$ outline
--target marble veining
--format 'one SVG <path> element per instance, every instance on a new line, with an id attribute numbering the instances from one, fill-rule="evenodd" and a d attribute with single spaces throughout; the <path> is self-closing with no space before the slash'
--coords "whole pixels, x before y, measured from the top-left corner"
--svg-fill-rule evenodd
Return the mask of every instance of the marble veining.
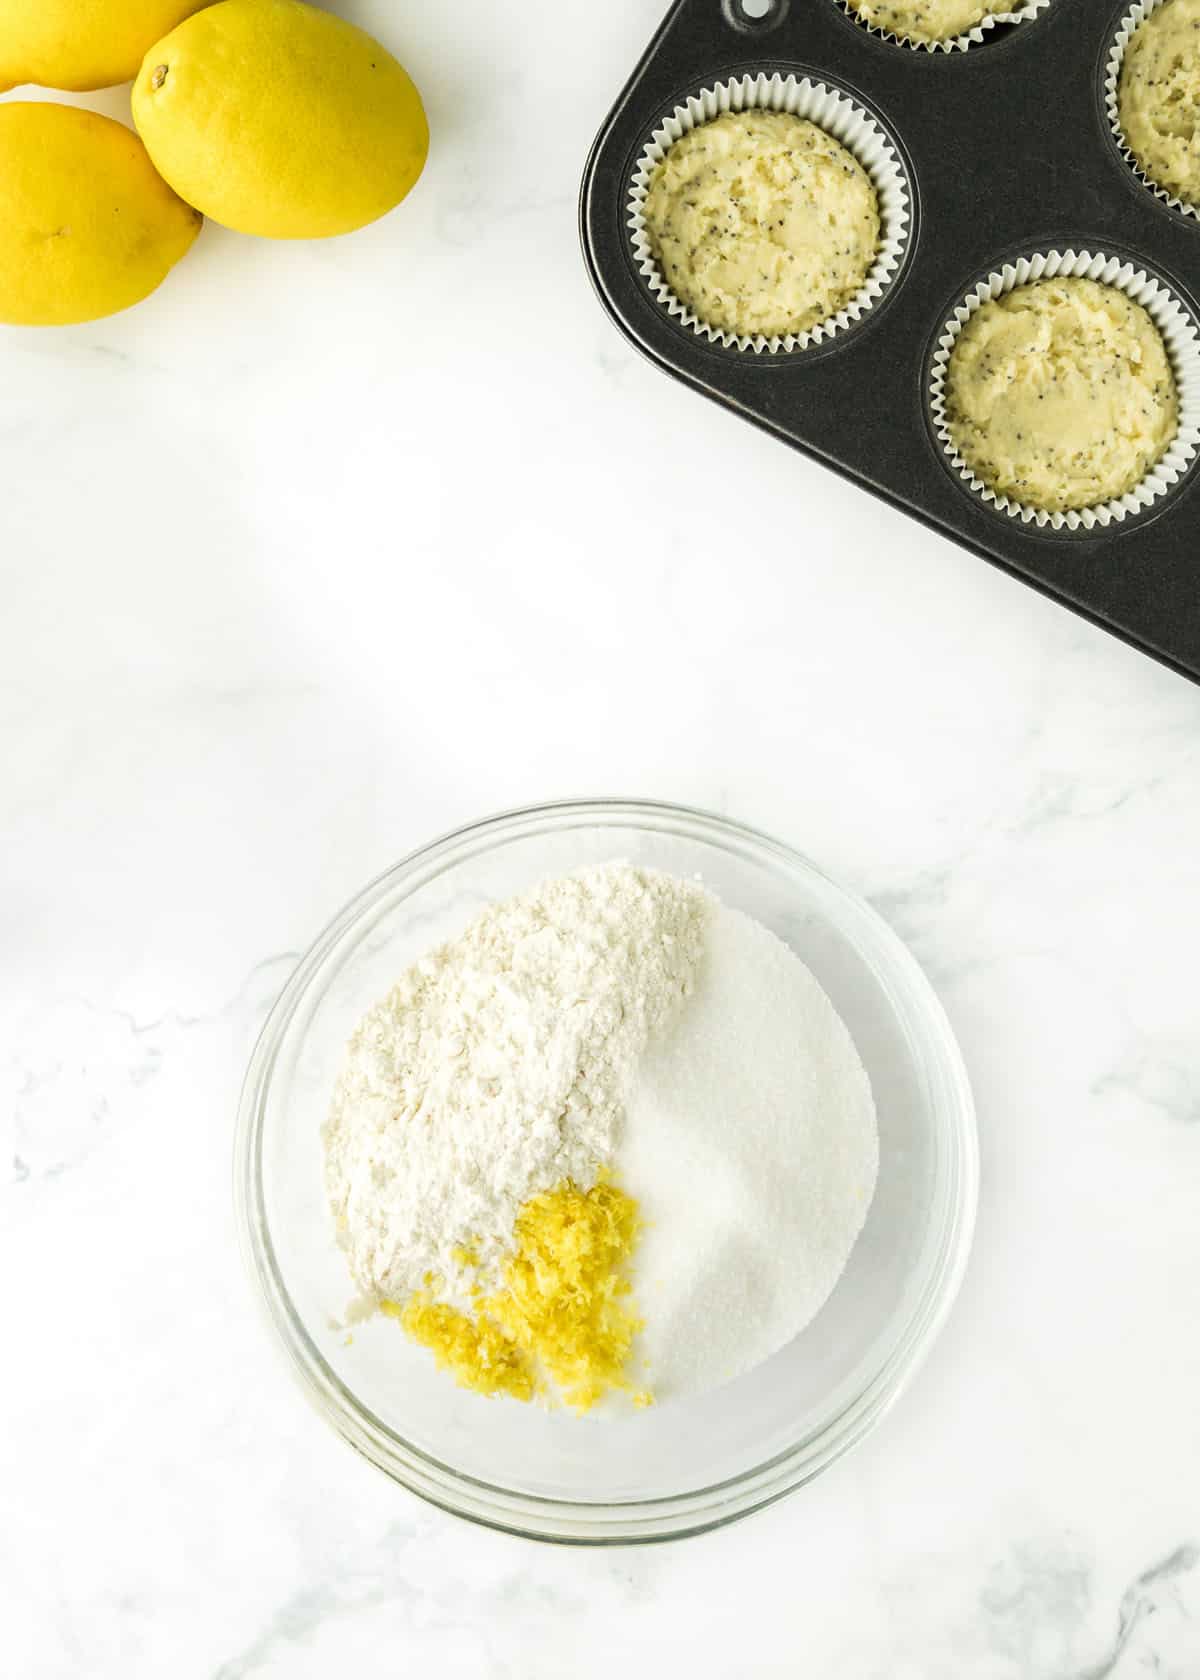
<path id="1" fill-rule="evenodd" d="M 1081 1672 L 1078 1680 L 1106 1680 L 1115 1673 L 1128 1651 L 1132 1665 L 1161 1669 L 1165 1639 L 1155 1640 L 1146 1626 L 1148 1619 L 1165 1611 L 1185 1620 L 1190 1618 L 1200 1596 L 1193 1583 L 1190 1590 L 1190 1602 L 1184 1595 L 1189 1589 L 1184 1579 L 1200 1565 L 1200 1547 L 1185 1543 L 1137 1577 L 1122 1596 L 1118 1608 L 1118 1624 L 1112 1652 L 1098 1664 Z"/>

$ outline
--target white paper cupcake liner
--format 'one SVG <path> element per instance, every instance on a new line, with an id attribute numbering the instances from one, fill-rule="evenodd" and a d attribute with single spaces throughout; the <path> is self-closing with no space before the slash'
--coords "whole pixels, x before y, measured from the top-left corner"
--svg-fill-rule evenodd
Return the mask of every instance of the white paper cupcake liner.
<path id="1" fill-rule="evenodd" d="M 963 51 L 985 42 L 992 31 L 1000 25 L 1026 22 L 1044 11 L 1052 0 L 1016 0 L 1011 10 L 987 16 L 968 31 L 957 36 L 932 41 L 920 40 L 893 32 L 871 24 L 846 0 L 833 1 L 860 27 L 876 38 L 913 50 L 935 52 L 950 52 Z"/>
<path id="2" fill-rule="evenodd" d="M 864 316 L 882 296 L 899 270 L 912 225 L 908 181 L 895 145 L 877 121 L 839 89 L 811 79 L 763 73 L 704 88 L 660 121 L 640 156 L 629 186 L 627 223 L 637 267 L 656 299 L 671 316 L 714 344 L 772 354 L 802 350 L 826 341 Z M 645 224 L 644 207 L 653 171 L 672 145 L 685 134 L 727 112 L 758 109 L 787 112 L 821 127 L 847 148 L 866 171 L 876 190 L 880 221 L 880 238 L 875 260 L 861 289 L 841 310 L 801 334 L 742 336 L 705 322 L 675 295 L 658 265 Z"/>
<path id="3" fill-rule="evenodd" d="M 929 376 L 928 398 L 934 430 L 945 455 L 963 482 L 983 500 L 1001 513 L 1054 531 L 1088 531 L 1110 527 L 1148 508 L 1176 484 L 1195 459 L 1200 443 L 1200 338 L 1194 318 L 1162 282 L 1127 261 L 1099 253 L 1066 249 L 1022 257 L 990 274 L 970 291 L 945 323 L 938 338 Z M 963 327 L 982 304 L 1029 282 L 1058 277 L 1082 277 L 1115 287 L 1145 308 L 1163 336 L 1177 387 L 1179 430 L 1161 459 L 1122 497 L 1079 510 L 1052 512 L 1023 503 L 988 488 L 954 448 L 947 416 L 945 384 L 950 358 Z"/>
<path id="4" fill-rule="evenodd" d="M 1163 4 L 1165 0 L 1138 0 L 1124 15 L 1112 43 L 1106 63 L 1104 82 L 1104 101 L 1110 128 L 1121 154 L 1142 185 L 1156 197 L 1183 215 L 1200 221 L 1200 207 L 1181 199 L 1169 190 L 1159 185 L 1148 176 L 1127 143 L 1121 126 L 1119 110 L 1119 85 L 1126 51 L 1140 24 Z"/>

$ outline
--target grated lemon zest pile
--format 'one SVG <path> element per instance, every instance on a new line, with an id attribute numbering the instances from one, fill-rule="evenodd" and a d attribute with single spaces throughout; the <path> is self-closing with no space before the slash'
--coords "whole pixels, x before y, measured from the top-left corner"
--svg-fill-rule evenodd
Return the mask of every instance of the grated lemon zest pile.
<path id="1" fill-rule="evenodd" d="M 486 1395 L 505 1394 L 527 1402 L 537 1395 L 558 1398 L 583 1413 L 610 1391 L 624 1391 L 639 1405 L 651 1404 L 651 1395 L 634 1387 L 624 1372 L 641 1322 L 633 1308 L 626 1268 L 636 1242 L 639 1224 L 636 1202 L 604 1179 L 585 1192 L 568 1181 L 525 1202 L 515 1221 L 516 1250 L 505 1264 L 503 1288 L 488 1296 L 479 1296 L 475 1317 L 435 1299 L 427 1286 L 402 1305 L 387 1300 L 381 1307 L 465 1387 Z M 474 1262 L 469 1247 L 462 1255 Z"/>
<path id="2" fill-rule="evenodd" d="M 487 1395 L 507 1394 L 524 1402 L 533 1399 L 536 1381 L 524 1358 L 495 1324 L 483 1318 L 477 1321 L 420 1290 L 403 1307 L 393 1301 L 383 1301 L 382 1310 L 387 1316 L 399 1319 L 408 1334 L 434 1352 L 439 1366 L 449 1370 L 460 1384 Z"/>

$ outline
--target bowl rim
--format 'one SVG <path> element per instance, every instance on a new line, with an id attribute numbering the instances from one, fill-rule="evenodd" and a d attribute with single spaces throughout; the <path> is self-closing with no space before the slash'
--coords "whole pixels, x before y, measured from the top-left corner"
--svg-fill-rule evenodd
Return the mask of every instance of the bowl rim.
<path id="1" fill-rule="evenodd" d="M 881 915 L 859 896 L 840 885 L 797 849 L 725 815 L 685 805 L 637 798 L 564 799 L 510 809 L 441 834 L 372 879 L 331 919 L 297 963 L 272 1007 L 254 1047 L 241 1090 L 234 1144 L 234 1203 L 239 1245 L 258 1300 L 280 1350 L 311 1403 L 352 1447 L 404 1488 L 453 1515 L 524 1538 L 578 1545 L 610 1545 L 663 1541 L 711 1531 L 767 1506 L 810 1481 L 846 1453 L 880 1421 L 912 1379 L 944 1323 L 966 1272 L 978 1203 L 979 1149 L 972 1095 L 963 1059 L 943 1006 L 916 960 Z M 283 1040 L 326 960 L 358 923 L 365 933 L 407 881 L 406 898 L 452 866 L 494 846 L 543 833 L 597 825 L 676 834 L 806 875 L 868 929 L 891 974 L 919 1003 L 925 1023 L 921 1047 L 942 1087 L 940 1144 L 947 1147 L 949 1181 L 941 1241 L 924 1287 L 896 1343 L 866 1383 L 837 1413 L 764 1462 L 725 1480 L 664 1497 L 605 1501 L 556 1499 L 504 1487 L 467 1474 L 406 1441 L 363 1404 L 324 1359 L 292 1303 L 269 1235 L 262 1169 L 263 1124 L 272 1077 Z"/>

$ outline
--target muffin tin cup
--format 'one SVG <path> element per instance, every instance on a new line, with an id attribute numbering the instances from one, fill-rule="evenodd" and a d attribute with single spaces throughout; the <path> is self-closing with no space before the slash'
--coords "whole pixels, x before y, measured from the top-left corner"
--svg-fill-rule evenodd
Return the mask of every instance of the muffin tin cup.
<path id="1" fill-rule="evenodd" d="M 629 185 L 627 226 L 637 269 L 657 301 L 670 316 L 702 338 L 726 348 L 771 355 L 800 351 L 824 343 L 862 319 L 887 291 L 902 265 L 912 225 L 909 182 L 897 148 L 878 120 L 837 87 L 806 77 L 763 72 L 722 81 L 691 95 L 658 122 L 648 143 L 643 147 Z M 860 291 L 841 309 L 802 334 L 744 336 L 707 323 L 675 295 L 655 259 L 644 217 L 644 206 L 654 169 L 674 144 L 686 134 L 725 113 L 754 109 L 787 112 L 825 130 L 854 156 L 876 187 L 881 234 L 875 260 Z"/>
<path id="2" fill-rule="evenodd" d="M 969 30 L 959 35 L 936 40 L 922 40 L 902 35 L 868 23 L 848 0 L 834 0 L 835 4 L 859 27 L 877 39 L 915 51 L 940 52 L 950 53 L 964 51 L 987 42 L 993 31 L 999 26 L 1022 23 L 1030 20 L 1045 10 L 1052 0 L 1029 0 L 1029 4 L 984 18 Z"/>
<path id="3" fill-rule="evenodd" d="M 1158 199 L 1179 213 L 1200 222 L 1200 207 L 1182 199 L 1157 183 L 1147 174 L 1126 140 L 1121 124 L 1119 108 L 1120 79 L 1127 49 L 1139 26 L 1164 4 L 1164 0 L 1137 0 L 1124 15 L 1112 42 L 1105 67 L 1103 89 L 1106 114 L 1113 137 L 1122 156 L 1141 184 Z"/>
<path id="4" fill-rule="evenodd" d="M 963 484 L 984 502 L 1008 517 L 1057 532 L 1090 532 L 1108 528 L 1146 510 L 1168 493 L 1190 468 L 1200 448 L 1200 336 L 1191 313 L 1159 279 L 1126 260 L 1104 254 L 1069 249 L 1063 252 L 1052 250 L 1019 258 L 988 274 L 963 298 L 938 335 L 929 373 L 928 400 L 934 430 L 946 460 Z M 951 355 L 965 324 L 984 303 L 1037 280 L 1070 277 L 1087 278 L 1116 288 L 1146 309 L 1163 337 L 1177 386 L 1178 426 L 1176 436 L 1159 461 L 1122 497 L 1077 510 L 1053 512 L 1015 500 L 986 486 L 954 448 L 946 411 L 946 379 Z"/>

